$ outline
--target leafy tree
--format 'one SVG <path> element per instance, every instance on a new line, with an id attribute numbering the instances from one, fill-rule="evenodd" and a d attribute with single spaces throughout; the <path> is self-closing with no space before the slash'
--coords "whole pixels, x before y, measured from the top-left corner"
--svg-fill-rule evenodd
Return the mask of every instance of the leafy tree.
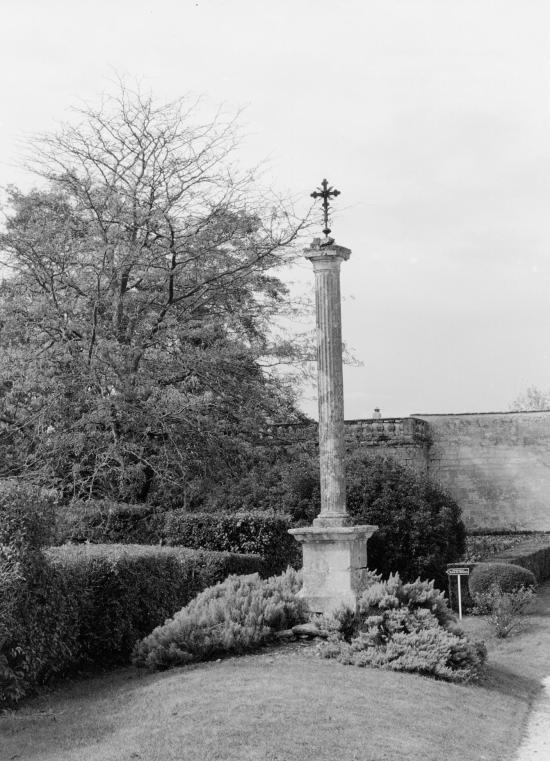
<path id="1" fill-rule="evenodd" d="M 117 97 L 106 98 L 100 108 L 80 111 L 81 122 L 41 138 L 35 145 L 34 165 L 47 187 L 27 193 L 9 189 L 9 211 L 0 245 L 12 274 L 0 285 L 0 424 L 1 476 L 23 476 L 60 490 L 65 498 L 107 497 L 128 501 L 186 501 L 216 474 L 238 470 L 251 445 L 251 433 L 271 421 L 297 418 L 291 388 L 260 365 L 260 359 L 278 354 L 269 337 L 273 318 L 286 306 L 286 288 L 272 270 L 286 261 L 302 225 L 281 202 L 266 204 L 254 189 L 250 174 L 239 174 L 230 162 L 237 138 L 233 123 L 192 124 L 196 113 L 182 101 L 157 107 L 151 98 L 122 89 Z M 284 342 L 285 359 L 292 353 L 292 343 Z"/>

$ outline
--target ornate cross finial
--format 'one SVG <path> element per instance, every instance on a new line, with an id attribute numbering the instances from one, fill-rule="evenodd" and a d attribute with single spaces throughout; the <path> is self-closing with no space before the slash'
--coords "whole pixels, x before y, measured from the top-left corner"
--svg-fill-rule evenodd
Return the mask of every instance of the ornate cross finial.
<path id="1" fill-rule="evenodd" d="M 328 237 L 331 231 L 331 230 L 328 226 L 328 221 L 329 199 L 340 195 L 340 191 L 329 186 L 327 180 L 323 179 L 321 186 L 322 190 L 316 190 L 310 194 L 313 199 L 323 198 L 324 227 L 323 232 L 325 236 L 325 240 L 323 245 L 329 245 L 335 241 Z"/>

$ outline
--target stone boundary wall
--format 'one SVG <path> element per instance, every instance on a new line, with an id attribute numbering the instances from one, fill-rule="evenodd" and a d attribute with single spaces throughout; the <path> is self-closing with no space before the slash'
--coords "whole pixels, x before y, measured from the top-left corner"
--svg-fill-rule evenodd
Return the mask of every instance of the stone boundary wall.
<path id="1" fill-rule="evenodd" d="M 550 531 L 550 411 L 537 412 L 477 413 L 414 416 L 428 423 L 431 437 L 428 465 L 428 475 L 450 493 L 461 507 L 464 521 L 469 530 L 487 531 Z"/>
<path id="2" fill-rule="evenodd" d="M 463 517 L 468 530 L 482 532 L 507 531 L 550 531 L 550 411 L 507 412 L 413 415 L 407 418 L 394 418 L 351 420 L 345 422 L 345 440 L 348 449 L 363 449 L 371 454 L 392 458 L 422 474 L 427 474 L 453 496 L 462 509 Z M 315 446 L 317 431 L 314 425 L 273 426 L 269 434 L 279 442 L 300 442 L 307 446 Z"/>
<path id="3" fill-rule="evenodd" d="M 411 468 L 420 473 L 428 475 L 429 466 L 429 452 L 431 441 L 429 426 L 423 419 L 410 418 L 386 418 L 382 419 L 350 420 L 345 422 L 345 438 L 347 450 L 356 450 L 361 449 L 370 454 L 395 459 L 401 464 Z"/>
<path id="4" fill-rule="evenodd" d="M 364 419 L 345 421 L 345 441 L 347 450 L 363 449 L 370 454 L 392 458 L 420 473 L 428 474 L 428 454 L 431 440 L 429 426 L 424 420 L 409 417 L 403 418 Z M 308 447 L 317 447 L 317 424 L 280 424 L 269 427 L 268 435 L 274 444 L 286 446 L 302 445 Z"/>

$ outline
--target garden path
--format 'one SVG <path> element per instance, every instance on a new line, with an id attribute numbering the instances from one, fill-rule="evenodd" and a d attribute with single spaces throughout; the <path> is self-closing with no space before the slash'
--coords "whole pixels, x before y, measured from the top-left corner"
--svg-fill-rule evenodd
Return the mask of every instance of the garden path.
<path id="1" fill-rule="evenodd" d="M 550 675 L 548 671 L 548 661 L 538 663 L 542 672 L 549 674 L 540 681 L 543 688 L 534 705 L 529 718 L 524 739 L 518 750 L 515 761 L 545 761 L 550 758 Z M 543 642 L 539 640 L 538 645 L 546 643 L 546 639 L 550 634 L 550 581 L 546 581 L 538 590 L 537 598 L 537 613 L 544 618 L 541 619 L 546 630 Z"/>
<path id="2" fill-rule="evenodd" d="M 550 676 L 546 676 L 542 681 L 544 687 L 543 694 L 538 700 L 529 719 L 526 736 L 519 749 L 516 761 L 543 761 L 550 758 Z"/>

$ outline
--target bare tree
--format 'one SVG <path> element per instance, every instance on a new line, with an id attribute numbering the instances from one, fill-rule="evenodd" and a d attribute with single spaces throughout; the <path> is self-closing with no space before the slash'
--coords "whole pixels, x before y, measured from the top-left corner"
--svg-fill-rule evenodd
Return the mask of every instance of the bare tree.
<path id="1" fill-rule="evenodd" d="M 544 391 L 534 386 L 529 386 L 525 393 L 517 397 L 511 406 L 511 410 L 516 411 L 531 411 L 550 410 L 550 391 Z"/>

